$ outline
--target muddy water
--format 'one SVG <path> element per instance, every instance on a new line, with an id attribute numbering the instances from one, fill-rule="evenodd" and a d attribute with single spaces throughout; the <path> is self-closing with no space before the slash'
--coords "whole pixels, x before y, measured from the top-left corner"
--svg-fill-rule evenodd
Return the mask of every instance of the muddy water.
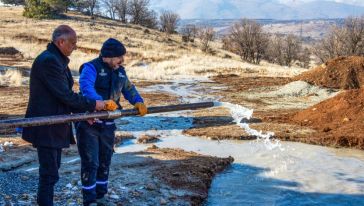
<path id="1" fill-rule="evenodd" d="M 206 205 L 364 205 L 364 152 L 356 150 L 336 149 L 298 143 L 274 141 L 269 140 L 270 133 L 261 132 L 252 130 L 250 132 L 260 135 L 260 139 L 252 141 L 211 141 L 199 138 L 183 136 L 182 130 L 192 127 L 192 120 L 190 112 L 179 112 L 143 117 L 131 117 L 120 120 L 119 130 L 130 132 L 137 136 L 142 134 L 159 135 L 162 140 L 155 145 L 162 147 L 180 148 L 190 151 L 194 151 L 199 153 L 223 157 L 232 156 L 235 160 L 234 164 L 224 172 L 215 177 L 210 190 Z M 193 101 L 202 101 L 214 99 L 213 97 L 201 98 L 201 90 L 206 94 L 208 89 L 196 84 L 190 85 L 186 82 L 176 82 L 172 84 L 154 86 L 146 89 L 161 91 L 167 91 L 179 96 L 184 102 Z M 135 144 L 135 140 L 130 140 L 126 145 L 117 148 L 117 152 L 141 151 L 149 145 L 141 145 Z M 238 120 L 250 115 L 250 110 L 245 107 L 244 111 L 233 113 L 234 118 L 244 129 L 249 130 L 249 125 Z M 194 92 L 185 92 L 192 89 Z"/>

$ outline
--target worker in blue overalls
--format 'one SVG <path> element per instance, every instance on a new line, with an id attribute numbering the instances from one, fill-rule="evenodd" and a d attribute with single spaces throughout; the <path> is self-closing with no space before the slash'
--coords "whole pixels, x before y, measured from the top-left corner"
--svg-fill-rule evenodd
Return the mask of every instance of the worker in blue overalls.
<path id="1" fill-rule="evenodd" d="M 124 45 L 116 39 L 110 38 L 102 44 L 101 53 L 99 57 L 89 62 L 82 65 L 80 69 L 80 81 L 79 79 L 80 90 L 85 97 L 96 100 L 106 100 L 106 110 L 112 111 L 118 108 L 121 109 L 119 102 L 121 94 L 138 110 L 141 117 L 147 113 L 147 108 L 143 102 L 142 98 L 139 94 L 134 85 L 130 82 L 122 65 L 126 51 Z M 81 175 L 83 199 L 84 205 L 115 205 L 104 197 L 107 192 L 109 169 L 112 157 L 116 126 L 113 120 L 99 119 L 101 120 L 91 120 L 83 122 L 79 122 L 76 127 L 77 135 L 77 143 L 78 149 L 81 159 Z"/>

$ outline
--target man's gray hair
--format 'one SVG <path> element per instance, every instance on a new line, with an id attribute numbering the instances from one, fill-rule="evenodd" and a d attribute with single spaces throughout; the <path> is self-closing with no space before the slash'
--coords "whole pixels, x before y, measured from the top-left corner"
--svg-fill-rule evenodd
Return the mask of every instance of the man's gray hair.
<path id="1" fill-rule="evenodd" d="M 52 37 L 52 42 L 56 42 L 58 40 L 62 38 L 65 39 L 74 34 L 75 34 L 75 32 L 70 26 L 66 25 L 62 25 L 58 26 L 53 32 Z"/>

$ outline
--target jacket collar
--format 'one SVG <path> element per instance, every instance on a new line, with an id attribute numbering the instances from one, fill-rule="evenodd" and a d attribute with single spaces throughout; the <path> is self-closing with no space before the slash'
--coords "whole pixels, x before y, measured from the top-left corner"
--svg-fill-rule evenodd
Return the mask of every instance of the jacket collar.
<path id="1" fill-rule="evenodd" d="M 52 42 L 47 45 L 47 50 L 56 55 L 60 57 L 67 66 L 70 61 L 70 59 L 62 53 L 56 45 Z"/>
<path id="2" fill-rule="evenodd" d="M 101 54 L 98 58 L 98 60 L 101 64 L 104 68 L 105 67 L 113 72 L 117 71 L 119 68 L 117 69 L 112 69 L 108 64 L 104 62 L 101 56 Z"/>

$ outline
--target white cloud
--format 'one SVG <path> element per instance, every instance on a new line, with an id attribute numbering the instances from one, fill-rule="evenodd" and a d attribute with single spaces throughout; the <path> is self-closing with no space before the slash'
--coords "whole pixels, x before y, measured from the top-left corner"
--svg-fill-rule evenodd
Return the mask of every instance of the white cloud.
<path id="1" fill-rule="evenodd" d="M 278 2 L 288 5 L 295 4 L 310 2 L 315 1 L 331 1 L 335 2 L 348 4 L 355 5 L 364 6 L 364 0 L 278 0 Z"/>
<path id="2" fill-rule="evenodd" d="M 194 0 L 189 1 L 181 0 L 151 0 L 151 5 L 154 10 L 159 11 L 166 9 L 178 13 L 182 19 L 215 19 L 238 18 L 246 17 L 247 18 L 284 19 L 298 19 L 321 18 L 343 18 L 349 16 L 355 16 L 364 14 L 364 6 L 343 5 L 338 7 L 334 4 L 326 4 L 323 2 L 342 2 L 354 4 L 364 4 L 364 0 Z M 311 2 L 315 1 L 315 4 L 301 5 L 299 4 Z"/>

